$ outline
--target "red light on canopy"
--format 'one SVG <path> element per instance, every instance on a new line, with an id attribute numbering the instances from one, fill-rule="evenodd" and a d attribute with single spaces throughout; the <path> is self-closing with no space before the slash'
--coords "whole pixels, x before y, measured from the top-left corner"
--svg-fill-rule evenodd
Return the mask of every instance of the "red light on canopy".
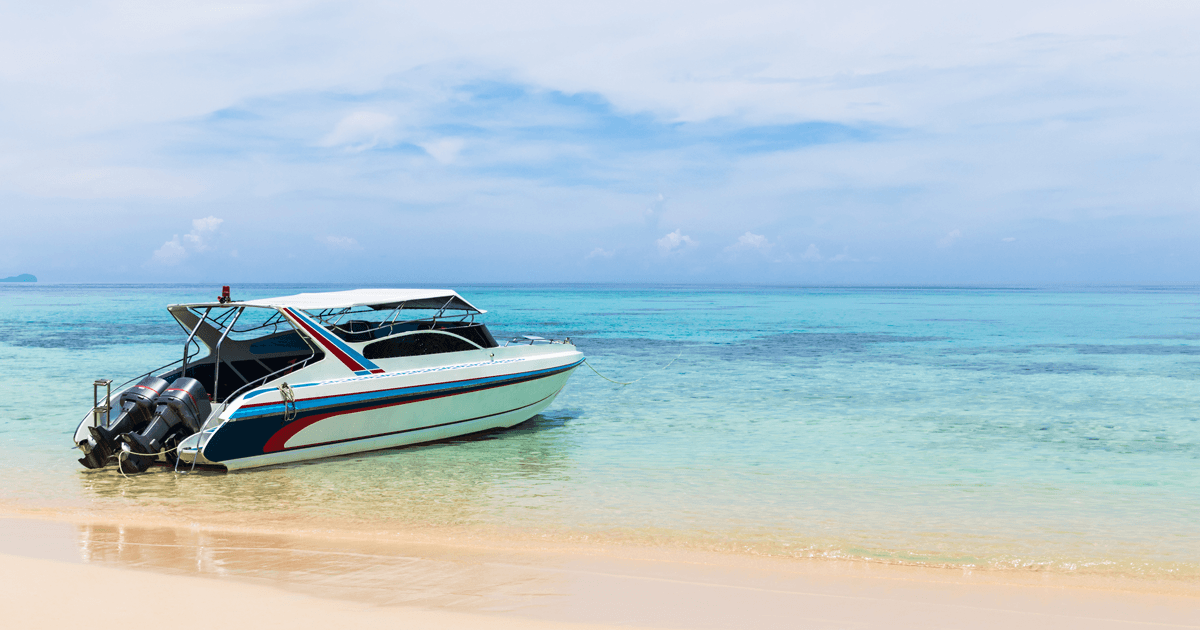
<path id="1" fill-rule="evenodd" d="M 221 304 L 227 303 L 231 301 L 230 293 L 230 286 L 226 285 L 222 287 L 222 291 L 221 295 L 218 300 Z"/>

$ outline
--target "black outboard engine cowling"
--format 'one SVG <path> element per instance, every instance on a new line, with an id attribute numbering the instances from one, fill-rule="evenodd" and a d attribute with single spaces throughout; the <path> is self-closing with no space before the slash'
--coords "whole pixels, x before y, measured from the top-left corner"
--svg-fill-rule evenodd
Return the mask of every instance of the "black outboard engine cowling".
<path id="1" fill-rule="evenodd" d="M 117 439 L 120 434 L 141 429 L 152 419 L 155 406 L 153 401 L 170 386 L 163 378 L 148 376 L 140 382 L 122 393 L 117 401 L 121 411 L 116 420 L 107 426 L 91 426 L 87 428 L 95 445 L 85 449 L 86 455 L 78 461 L 88 468 L 100 468 L 106 465 L 113 454 L 119 449 Z"/>
<path id="2" fill-rule="evenodd" d="M 121 460 L 122 471 L 143 472 L 151 465 L 170 437 L 178 439 L 199 431 L 211 412 L 211 405 L 206 390 L 200 382 L 191 378 L 184 377 L 176 380 L 154 400 L 155 407 L 154 416 L 149 425 L 141 433 L 127 432 L 120 436 L 123 454 Z"/>

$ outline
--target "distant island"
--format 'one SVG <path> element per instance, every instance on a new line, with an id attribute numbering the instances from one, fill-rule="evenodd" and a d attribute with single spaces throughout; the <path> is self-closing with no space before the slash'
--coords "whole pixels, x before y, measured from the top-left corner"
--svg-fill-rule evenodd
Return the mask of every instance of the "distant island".
<path id="1" fill-rule="evenodd" d="M 1 279 L 0 278 L 0 282 L 37 282 L 37 278 L 31 274 L 19 274 L 21 275 L 12 276 Z"/>

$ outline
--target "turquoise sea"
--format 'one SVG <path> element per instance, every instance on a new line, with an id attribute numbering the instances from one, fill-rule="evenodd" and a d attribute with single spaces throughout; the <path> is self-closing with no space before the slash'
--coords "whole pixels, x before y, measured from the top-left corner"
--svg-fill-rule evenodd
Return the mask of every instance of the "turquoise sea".
<path id="1" fill-rule="evenodd" d="M 70 435 L 91 403 L 91 381 L 102 376 L 119 381 L 180 357 L 184 336 L 164 309 L 166 304 L 214 298 L 219 286 L 0 285 L 0 505 L 26 511 L 135 514 L 184 519 L 200 513 L 241 525 L 258 522 L 379 532 L 437 531 L 583 543 L 615 542 L 777 556 L 859 558 L 884 562 L 1200 580 L 1200 287 L 826 288 L 655 286 L 459 286 L 458 291 L 481 308 L 496 337 L 529 334 L 572 339 L 600 372 L 635 385 L 618 386 L 581 367 L 551 409 L 515 429 L 468 439 L 234 474 L 179 475 L 165 470 L 127 479 L 112 471 L 86 472 L 76 463 Z M 233 287 L 241 300 L 347 286 L 258 285 Z"/>

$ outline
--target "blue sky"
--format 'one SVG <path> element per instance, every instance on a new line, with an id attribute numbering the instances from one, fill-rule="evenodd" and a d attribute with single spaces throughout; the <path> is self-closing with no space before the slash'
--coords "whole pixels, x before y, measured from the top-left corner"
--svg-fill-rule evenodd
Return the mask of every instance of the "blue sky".
<path id="1" fill-rule="evenodd" d="M 591 7 L 548 2 L 414 4 L 337 2 L 221 3 L 45 3 L 0 7 L 0 276 L 25 273 L 60 282 L 679 282 L 868 283 L 1188 282 L 1200 280 L 1200 87 L 1200 5 L 1188 3 L 1019 2 L 974 6 L 948 2 L 613 2 Z"/>

